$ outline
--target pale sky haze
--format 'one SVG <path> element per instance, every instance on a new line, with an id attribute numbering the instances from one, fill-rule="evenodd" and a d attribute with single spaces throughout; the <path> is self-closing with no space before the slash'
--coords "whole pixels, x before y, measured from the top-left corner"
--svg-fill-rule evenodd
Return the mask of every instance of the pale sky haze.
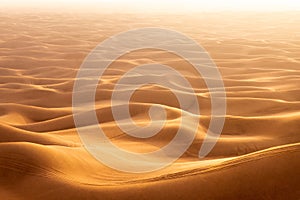
<path id="1" fill-rule="evenodd" d="M 300 10 L 300 0 L 46 0 L 42 1 L 38 0 L 29 0 L 25 1 L 21 0 L 15 0 L 5 1 L 1 0 L 0 3 L 2 9 L 26 8 L 33 9 L 42 9 L 71 10 L 92 10 L 101 12 L 102 11 L 111 11 L 115 12 L 122 11 L 129 12 L 133 11 L 148 12 L 178 12 L 219 11 L 277 11 Z"/>

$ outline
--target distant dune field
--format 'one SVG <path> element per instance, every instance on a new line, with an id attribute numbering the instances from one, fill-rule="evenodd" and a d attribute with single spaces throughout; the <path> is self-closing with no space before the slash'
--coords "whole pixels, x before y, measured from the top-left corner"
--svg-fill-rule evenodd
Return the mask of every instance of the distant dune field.
<path id="1" fill-rule="evenodd" d="M 300 13 L 206 13 L 183 15 L 94 14 L 23 13 L 8 13 L 2 12 L 0 18 L 0 199 L 300 199 L 300 134 Z M 120 147 L 135 152 L 146 152 L 155 150 L 165 145 L 173 138 L 177 131 L 180 117 L 180 107 L 175 97 L 170 90 L 151 84 L 140 88 L 131 99 L 130 110 L 132 117 L 139 125 L 144 126 L 149 122 L 148 110 L 152 102 L 160 104 L 166 109 L 168 119 L 164 128 L 155 136 L 146 140 L 136 139 L 123 133 L 116 125 L 112 116 L 110 100 L 113 88 L 119 77 L 134 66 L 156 62 L 168 65 L 184 74 L 195 90 L 201 111 L 200 122 L 196 138 L 188 150 L 172 165 L 159 171 L 143 174 L 133 174 L 116 171 L 100 163 L 89 154 L 82 145 L 75 127 L 72 112 L 72 91 L 77 72 L 86 55 L 100 42 L 117 33 L 140 27 L 159 27 L 177 30 L 194 39 L 206 49 L 220 70 L 224 81 L 227 97 L 227 113 L 224 129 L 215 147 L 204 160 L 199 160 L 197 156 L 210 121 L 210 95 L 202 78 L 196 75 L 189 63 L 168 52 L 147 49 L 129 53 L 116 60 L 105 73 L 104 78 L 97 88 L 96 101 L 96 111 L 100 125 L 111 140 Z M 184 129 L 188 135 L 190 131 L 188 126 Z M 142 78 L 150 78 L 147 74 Z"/>

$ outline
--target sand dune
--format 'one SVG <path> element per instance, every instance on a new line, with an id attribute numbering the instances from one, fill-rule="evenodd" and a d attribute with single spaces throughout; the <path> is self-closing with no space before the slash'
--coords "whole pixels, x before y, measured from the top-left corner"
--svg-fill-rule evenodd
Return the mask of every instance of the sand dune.
<path id="1" fill-rule="evenodd" d="M 106 15 L 41 13 L 32 14 L 24 13 L 0 13 L 0 194 L 1 199 L 296 199 L 300 197 L 299 171 L 300 139 L 299 133 L 300 127 L 300 42 L 299 13 L 208 13 L 173 16 L 156 14 L 141 16 L 133 14 Z M 175 90 L 186 98 L 191 96 L 182 85 L 176 83 L 177 77 L 166 74 L 162 71 L 160 75 L 150 73 L 130 75 L 125 81 L 161 79 L 170 84 L 170 88 L 149 84 L 142 87 L 132 96 L 129 108 L 132 119 L 140 126 L 149 125 L 150 119 L 148 111 L 153 102 L 160 105 L 166 110 L 166 123 L 158 134 L 148 139 L 138 139 L 125 134 L 115 123 L 110 100 L 116 84 L 121 76 L 135 66 L 158 62 L 172 67 L 182 73 L 193 87 L 201 110 L 200 120 L 195 139 L 186 152 L 173 164 L 159 171 L 142 174 L 123 173 L 112 169 L 99 162 L 86 151 L 81 142 L 77 133 L 72 114 L 72 91 L 77 72 L 85 56 L 100 42 L 114 34 L 134 28 L 156 26 L 178 30 L 193 38 L 207 50 L 219 68 L 223 78 L 227 95 L 227 113 L 224 129 L 215 147 L 205 159 L 199 160 L 198 153 L 207 130 L 211 117 L 211 97 L 203 79 L 196 74 L 190 63 L 173 54 L 158 50 L 142 50 L 129 53 L 116 60 L 107 70 L 97 88 L 95 106 L 99 124 L 113 143 L 127 150 L 135 152 L 148 152 L 156 150 L 169 143 L 175 135 L 179 127 L 181 115 L 181 107 L 171 89 Z M 189 125 L 183 128 L 184 134 L 192 134 Z M 125 105 L 114 105 L 123 109 Z"/>

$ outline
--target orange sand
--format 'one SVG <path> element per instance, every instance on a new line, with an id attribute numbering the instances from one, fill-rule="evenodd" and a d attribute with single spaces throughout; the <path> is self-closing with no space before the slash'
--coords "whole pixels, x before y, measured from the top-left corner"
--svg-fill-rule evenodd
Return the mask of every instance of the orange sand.
<path id="1" fill-rule="evenodd" d="M 108 14 L 104 15 L 37 13 L 33 14 L 17 13 L 0 13 L 0 188 L 0 199 L 296 199 L 300 197 L 300 160 L 300 86 L 300 13 L 208 13 L 184 15 L 162 15 Z M 128 174 L 112 170 L 94 159 L 83 147 L 75 129 L 72 114 L 72 89 L 77 70 L 86 55 L 100 42 L 106 38 L 117 33 L 134 28 L 156 26 L 177 30 L 182 32 L 198 41 L 209 53 L 221 71 L 226 88 L 228 109 L 224 129 L 218 143 L 205 160 L 198 160 L 197 155 L 209 123 L 210 115 L 210 96 L 203 80 L 196 75 L 188 63 L 169 53 L 151 50 L 133 52 L 122 57 L 111 65 L 104 77 L 105 83 L 98 86 L 96 104 L 99 121 L 109 137 L 120 147 L 137 152 L 145 152 L 154 150 L 168 143 L 177 131 L 179 118 L 178 103 L 170 91 L 154 85 L 145 86 L 133 95 L 130 109 L 133 119 L 142 126 L 149 122 L 147 102 L 155 102 L 166 106 L 169 121 L 159 134 L 148 140 L 135 139 L 122 133 L 115 125 L 112 117 L 109 100 L 114 85 L 120 76 L 133 66 L 154 62 L 161 62 L 181 71 L 195 88 L 200 103 L 201 115 L 200 125 L 196 139 L 186 153 L 174 164 L 160 171 L 144 174 Z"/>

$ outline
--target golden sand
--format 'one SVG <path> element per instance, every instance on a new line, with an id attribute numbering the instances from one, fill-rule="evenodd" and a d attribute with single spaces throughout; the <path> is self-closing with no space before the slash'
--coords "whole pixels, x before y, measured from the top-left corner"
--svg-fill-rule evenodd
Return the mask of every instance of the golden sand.
<path id="1" fill-rule="evenodd" d="M 42 13 L 29 14 L 23 13 L 0 13 L 0 175 L 0 199 L 297 199 L 300 195 L 300 160 L 300 122 L 300 13 L 208 13 L 184 15 L 162 15 L 108 14 L 103 15 Z M 140 64 L 159 62 L 173 67 L 185 75 L 195 89 L 201 110 L 200 124 L 196 139 L 186 153 L 176 162 L 170 166 L 159 171 L 145 174 L 132 174 L 116 171 L 98 162 L 84 149 L 75 128 L 72 113 L 72 90 L 77 71 L 86 55 L 100 42 L 115 34 L 135 28 L 150 26 L 173 29 L 182 32 L 199 42 L 210 54 L 222 74 L 227 94 L 227 112 L 225 124 L 222 134 L 214 148 L 204 160 L 198 160 L 197 155 L 210 121 L 210 96 L 203 80 L 196 75 L 189 63 L 167 52 L 150 50 L 133 52 L 123 56 L 112 64 L 104 75 L 105 84 L 99 84 L 96 99 L 96 110 L 101 126 L 116 145 L 128 150 L 138 152 L 146 152 L 155 150 L 168 143 L 176 134 L 180 112 L 178 103 L 171 91 L 155 85 L 146 85 L 134 94 L 130 107 L 131 116 L 141 127 L 149 122 L 147 102 L 158 103 L 166 107 L 168 120 L 164 128 L 155 136 L 147 140 L 135 139 L 121 132 L 114 122 L 109 101 L 113 88 L 119 77 L 129 69 Z"/>

